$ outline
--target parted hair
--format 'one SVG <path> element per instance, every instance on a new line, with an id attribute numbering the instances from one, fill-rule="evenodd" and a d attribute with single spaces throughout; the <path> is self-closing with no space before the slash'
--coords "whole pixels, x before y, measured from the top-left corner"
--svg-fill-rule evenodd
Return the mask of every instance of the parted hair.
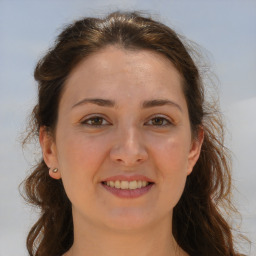
<path id="1" fill-rule="evenodd" d="M 180 247 L 192 256 L 236 256 L 241 255 L 236 251 L 233 240 L 232 229 L 223 213 L 223 209 L 228 213 L 236 211 L 230 200 L 231 190 L 231 167 L 229 153 L 224 144 L 224 135 L 223 124 L 220 113 L 205 100 L 205 85 L 195 62 L 183 39 L 172 29 L 147 15 L 137 12 L 114 12 L 103 18 L 84 18 L 66 26 L 57 38 L 54 45 L 37 64 L 34 73 L 38 86 L 38 101 L 32 112 L 27 135 L 23 142 L 28 143 L 29 138 L 38 138 L 40 127 L 44 127 L 53 134 L 55 129 L 58 117 L 58 105 L 64 89 L 66 80 L 73 68 L 82 60 L 91 54 L 109 45 L 116 45 L 125 49 L 134 50 L 147 49 L 159 53 L 171 61 L 182 77 L 182 87 L 188 108 L 191 130 L 195 140 L 198 129 L 204 129 L 204 139 L 200 156 L 192 172 L 187 178 L 184 191 L 178 203 L 173 210 L 173 234 Z M 73 225 L 71 203 L 66 194 L 61 180 L 52 179 L 49 175 L 49 170 L 42 157 L 34 169 L 23 182 L 24 196 L 28 202 L 40 209 L 40 215 L 37 221 L 31 229 L 27 237 L 27 248 L 30 256 L 55 256 L 64 254 L 73 245 Z"/>

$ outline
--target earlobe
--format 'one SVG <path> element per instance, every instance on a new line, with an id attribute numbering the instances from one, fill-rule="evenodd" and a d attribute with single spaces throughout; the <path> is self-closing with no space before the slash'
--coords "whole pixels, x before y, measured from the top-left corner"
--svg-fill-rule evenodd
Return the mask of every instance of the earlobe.
<path id="1" fill-rule="evenodd" d="M 60 179 L 61 177 L 61 175 L 58 169 L 59 168 L 50 168 L 49 171 L 49 176 L 53 178 L 54 179 Z"/>
<path id="2" fill-rule="evenodd" d="M 60 179 L 61 177 L 60 172 L 53 171 L 54 169 L 55 171 L 58 166 L 58 161 L 57 157 L 56 146 L 53 136 L 47 131 L 46 127 L 40 127 L 39 134 L 39 140 L 42 151 L 44 161 L 47 166 L 48 166 L 49 170 L 49 174 L 52 178 L 56 179 Z"/>
<path id="3" fill-rule="evenodd" d="M 188 168 L 187 175 L 188 175 L 192 172 L 193 168 L 194 167 L 196 163 L 199 158 L 204 138 L 204 132 L 203 127 L 199 127 L 197 135 L 197 137 L 192 141 L 190 150 L 188 160 Z"/>

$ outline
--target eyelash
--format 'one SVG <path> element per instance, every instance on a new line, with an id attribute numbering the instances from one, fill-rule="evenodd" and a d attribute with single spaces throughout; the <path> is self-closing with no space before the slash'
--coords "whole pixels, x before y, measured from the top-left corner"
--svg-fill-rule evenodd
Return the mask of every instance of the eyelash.
<path id="1" fill-rule="evenodd" d="M 82 121 L 81 124 L 92 127 L 100 127 L 108 125 L 111 125 L 111 123 L 104 118 L 100 116 L 92 116 Z M 146 126 L 152 126 L 150 125 L 157 127 L 164 127 L 169 126 L 174 124 L 168 119 L 164 117 L 160 116 L 155 116 L 150 119 L 150 120 L 145 123 Z M 161 124 L 150 124 L 149 123 L 157 119 L 161 121 Z M 99 124 L 88 123 L 94 120 L 94 122 L 97 118 L 97 121 L 101 120 L 101 123 Z"/>
<path id="2" fill-rule="evenodd" d="M 164 127 L 169 126 L 174 124 L 168 119 L 164 117 L 160 116 L 155 116 L 153 117 L 148 121 L 147 120 L 146 124 L 153 121 L 154 120 L 159 119 L 157 120 L 161 120 L 162 123 L 160 125 L 154 124 L 156 125 L 152 124 L 150 125 L 158 127 Z"/>
<path id="3" fill-rule="evenodd" d="M 110 122 L 109 122 L 104 118 L 100 116 L 94 116 L 90 117 L 82 121 L 81 124 L 93 127 L 103 127 L 101 126 L 111 125 Z M 101 120 L 101 124 L 89 124 L 89 122 L 94 120 L 95 121 L 96 119 Z M 107 122 L 104 124 L 102 123 Z"/>

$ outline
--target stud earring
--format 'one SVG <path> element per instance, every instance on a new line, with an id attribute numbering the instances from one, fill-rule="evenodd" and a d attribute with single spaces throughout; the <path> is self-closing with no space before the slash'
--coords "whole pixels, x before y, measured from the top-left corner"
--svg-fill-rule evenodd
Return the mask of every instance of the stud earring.
<path id="1" fill-rule="evenodd" d="M 52 171 L 53 173 L 57 173 L 58 172 L 58 168 L 54 168 Z"/>

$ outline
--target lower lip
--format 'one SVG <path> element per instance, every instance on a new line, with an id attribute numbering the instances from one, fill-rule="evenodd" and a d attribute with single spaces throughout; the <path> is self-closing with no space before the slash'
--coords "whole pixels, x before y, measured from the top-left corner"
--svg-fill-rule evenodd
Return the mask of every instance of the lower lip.
<path id="1" fill-rule="evenodd" d="M 146 186 L 146 187 L 134 189 L 133 190 L 129 189 L 120 189 L 112 187 L 110 187 L 102 183 L 101 184 L 105 189 L 113 194 L 118 197 L 123 198 L 137 198 L 149 192 L 153 185 L 154 185 L 153 183 Z"/>

